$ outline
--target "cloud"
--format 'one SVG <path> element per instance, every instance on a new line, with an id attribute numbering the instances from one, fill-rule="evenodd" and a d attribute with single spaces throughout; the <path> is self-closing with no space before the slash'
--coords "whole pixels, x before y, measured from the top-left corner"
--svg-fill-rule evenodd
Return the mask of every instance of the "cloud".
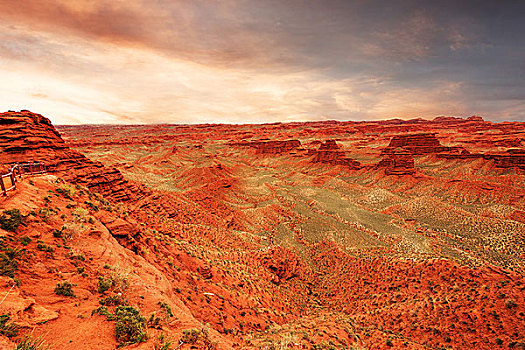
<path id="1" fill-rule="evenodd" d="M 388 1 L 228 0 L 127 0 L 48 0 L 0 1 L 0 78 L 11 83 L 0 87 L 0 110 L 28 108 L 49 115 L 53 121 L 61 123 L 264 122 L 292 120 L 341 119 L 369 119 L 397 117 L 480 114 L 496 120 L 509 119 L 525 120 L 523 92 L 525 44 L 522 34 L 525 26 L 516 14 L 520 7 L 469 0 L 466 5 L 448 0 L 440 2 L 401 0 Z"/>

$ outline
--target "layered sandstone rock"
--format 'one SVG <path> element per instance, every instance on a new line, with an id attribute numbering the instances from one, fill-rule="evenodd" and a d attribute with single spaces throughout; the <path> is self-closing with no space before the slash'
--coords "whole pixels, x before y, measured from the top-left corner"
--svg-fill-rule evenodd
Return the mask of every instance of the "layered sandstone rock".
<path id="1" fill-rule="evenodd" d="M 396 148 L 383 159 L 376 165 L 380 168 L 385 168 L 385 174 L 390 175 L 410 175 L 416 172 L 414 165 L 414 160 L 410 152 L 402 148 Z"/>
<path id="2" fill-rule="evenodd" d="M 252 141 L 238 142 L 230 143 L 230 145 L 237 146 L 244 146 L 251 147 L 256 149 L 256 153 L 263 154 L 280 154 L 289 152 L 301 146 L 301 142 L 298 140 L 285 140 L 281 141 Z"/>
<path id="3" fill-rule="evenodd" d="M 499 168 L 519 168 L 525 170 L 525 149 L 511 149 L 507 150 L 507 154 L 499 155 L 487 155 L 483 157 L 485 158 L 494 160 L 495 166 Z"/>
<path id="4" fill-rule="evenodd" d="M 91 190 L 98 192 L 113 200 L 120 201 L 128 200 L 135 196 L 142 191 L 147 191 L 143 186 L 132 183 L 124 179 L 122 175 L 117 169 L 106 167 L 99 162 L 94 162 L 75 150 L 70 149 L 48 119 L 38 114 L 24 110 L 20 112 L 12 112 L 0 113 L 0 163 L 5 164 L 20 162 L 41 161 L 45 162 L 48 171 L 55 173 L 66 180 L 87 186 Z"/>
<path id="5" fill-rule="evenodd" d="M 409 134 L 397 135 L 392 138 L 389 145 L 383 150 L 383 154 L 388 154 L 393 153 L 396 148 L 403 148 L 407 150 L 414 155 L 420 155 L 432 153 L 438 153 L 442 152 L 447 151 L 448 148 L 441 145 L 438 139 L 436 138 L 435 133 L 418 133 L 416 134 Z"/>
<path id="6" fill-rule="evenodd" d="M 348 167 L 352 169 L 357 169 L 361 168 L 361 163 L 357 161 L 346 156 L 346 154 L 334 140 L 328 140 L 318 146 L 320 147 L 316 150 L 309 150 L 308 155 L 312 156 L 313 154 L 312 162 L 317 163 L 324 163 L 334 165 L 340 165 Z"/>

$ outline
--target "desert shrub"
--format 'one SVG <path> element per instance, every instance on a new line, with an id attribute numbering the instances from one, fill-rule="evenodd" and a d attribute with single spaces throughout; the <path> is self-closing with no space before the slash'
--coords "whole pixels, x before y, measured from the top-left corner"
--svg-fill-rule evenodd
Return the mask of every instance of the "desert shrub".
<path id="1" fill-rule="evenodd" d="M 85 222 L 87 220 L 85 219 L 89 212 L 88 211 L 88 210 L 81 207 L 77 207 L 71 214 L 77 218 L 77 221 Z"/>
<path id="2" fill-rule="evenodd" d="M 172 350 L 173 340 L 171 339 L 166 339 L 166 338 L 163 332 L 156 338 L 158 339 L 158 343 L 155 343 L 154 348 L 156 350 Z"/>
<path id="3" fill-rule="evenodd" d="M 128 278 L 127 274 L 122 273 L 116 270 L 112 270 L 110 274 L 104 277 L 99 275 L 97 286 L 99 293 L 104 293 L 110 289 L 118 293 L 123 293 L 129 286 L 128 282 Z"/>
<path id="4" fill-rule="evenodd" d="M 51 217 L 55 214 L 55 211 L 53 209 L 47 208 L 41 208 L 38 213 L 39 217 L 40 216 L 44 222 L 48 222 Z"/>
<path id="5" fill-rule="evenodd" d="M 174 316 L 171 308 L 168 304 L 162 301 L 159 301 L 159 306 L 163 309 L 166 314 L 167 317 L 172 317 Z"/>
<path id="6" fill-rule="evenodd" d="M 38 242 L 37 247 L 38 250 L 50 253 L 54 252 L 55 249 L 54 248 L 43 243 L 39 243 Z"/>
<path id="7" fill-rule="evenodd" d="M 217 346 L 217 342 L 212 342 L 209 338 L 209 324 L 207 324 L 200 329 L 191 329 L 183 330 L 183 334 L 180 340 L 180 342 L 188 344 L 195 344 L 198 342 L 202 343 L 202 348 L 209 350 L 214 350 Z"/>
<path id="8" fill-rule="evenodd" d="M 75 195 L 76 191 L 74 187 L 68 184 L 65 184 L 55 189 L 55 191 L 65 197 L 65 198 L 72 199 L 71 197 Z"/>
<path id="9" fill-rule="evenodd" d="M 117 306 L 115 313 L 116 322 L 115 327 L 115 334 L 120 346 L 143 342 L 143 341 L 147 340 L 148 336 L 146 330 L 146 322 L 145 318 L 141 316 L 140 311 L 130 306 Z"/>
<path id="10" fill-rule="evenodd" d="M 23 221 L 23 217 L 20 212 L 19 209 L 12 209 L 10 210 L 5 210 L 1 216 L 0 217 L 0 227 L 5 230 L 7 231 L 16 232 L 19 226 Z"/>
<path id="11" fill-rule="evenodd" d="M 55 238 L 62 238 L 64 233 L 64 231 L 66 227 L 64 225 L 60 230 L 56 229 L 55 229 L 52 233 Z"/>
<path id="12" fill-rule="evenodd" d="M 97 284 L 97 289 L 99 293 L 104 293 L 110 289 L 112 287 L 113 283 L 112 279 L 108 277 L 106 278 L 99 276 Z"/>
<path id="13" fill-rule="evenodd" d="M 507 299 L 505 303 L 505 307 L 510 309 L 516 307 L 517 305 L 515 301 L 511 299 Z"/>
<path id="14" fill-rule="evenodd" d="M 75 297 L 73 290 L 72 291 L 73 284 L 70 283 L 66 281 L 66 282 L 61 283 L 57 283 L 57 284 L 54 290 L 55 294 L 70 297 Z"/>
<path id="15" fill-rule="evenodd" d="M 120 294 L 115 294 L 99 299 L 99 304 L 107 306 L 115 306 L 126 305 L 128 304 L 127 299 Z"/>
<path id="16" fill-rule="evenodd" d="M 22 254 L 23 250 L 16 248 L 4 248 L 0 253 L 0 275 L 9 277 L 13 278 L 16 271 L 18 267 L 18 260 L 20 255 Z"/>
<path id="17" fill-rule="evenodd" d="M 49 350 L 50 348 L 41 337 L 34 338 L 30 336 L 26 336 L 20 340 L 14 350 Z"/>
<path id="18" fill-rule="evenodd" d="M 22 236 L 24 237 L 20 237 L 19 239 L 22 245 L 27 246 L 32 240 L 31 238 L 27 236 Z"/>
<path id="19" fill-rule="evenodd" d="M 101 306 L 96 309 L 92 311 L 91 315 L 97 314 L 102 315 L 107 317 L 108 321 L 114 321 L 115 319 L 115 315 L 110 312 L 109 311 L 106 306 Z"/>
<path id="20" fill-rule="evenodd" d="M 18 335 L 19 327 L 15 324 L 11 322 L 9 324 L 10 316 L 8 315 L 0 315 L 0 335 L 6 336 L 10 338 L 12 337 L 16 337 Z"/>
<path id="21" fill-rule="evenodd" d="M 194 344 L 199 340 L 201 333 L 201 331 L 197 329 L 186 329 L 188 330 L 183 330 L 183 335 L 181 339 L 180 339 L 183 343 L 190 344 Z"/>

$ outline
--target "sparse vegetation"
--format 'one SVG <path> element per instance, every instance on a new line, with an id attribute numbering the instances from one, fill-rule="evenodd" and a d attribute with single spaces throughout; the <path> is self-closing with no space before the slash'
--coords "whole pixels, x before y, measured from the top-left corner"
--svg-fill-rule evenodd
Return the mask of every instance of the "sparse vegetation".
<path id="1" fill-rule="evenodd" d="M 12 209 L 10 210 L 5 210 L 1 216 L 0 214 L 0 227 L 4 230 L 12 232 L 16 232 L 18 228 L 23 222 L 23 217 L 20 212 L 19 209 Z"/>
<path id="2" fill-rule="evenodd" d="M 127 299 L 120 294 L 115 294 L 113 295 L 107 296 L 100 299 L 99 300 L 99 304 L 107 306 L 114 306 L 127 305 L 128 303 Z"/>
<path id="3" fill-rule="evenodd" d="M 63 196 L 68 199 L 72 199 L 72 196 L 74 196 L 76 192 L 75 188 L 71 185 L 67 184 L 64 184 L 58 188 L 55 189 L 55 191 Z"/>
<path id="4" fill-rule="evenodd" d="M 4 315 L 0 315 L 0 335 L 2 335 L 6 336 L 10 338 L 18 336 L 19 328 L 15 323 L 9 322 L 10 320 L 10 316 L 5 314 Z"/>
<path id="5" fill-rule="evenodd" d="M 200 329 L 191 329 L 183 330 L 183 334 L 180 340 L 181 343 L 190 344 L 195 344 L 199 343 L 203 349 L 212 350 L 217 348 L 217 343 L 210 340 L 209 337 L 209 324 L 207 324 Z"/>
<path id="6" fill-rule="evenodd" d="M 115 332 L 118 343 L 119 341 L 119 346 L 123 346 L 135 343 L 144 342 L 148 337 L 146 329 L 146 320 L 141 316 L 140 311 L 130 306 L 118 306 L 115 311 L 115 317 L 116 321 L 115 328 Z"/>
<path id="7" fill-rule="evenodd" d="M 112 290 L 117 293 L 123 293 L 128 287 L 128 282 L 127 275 L 120 272 L 116 270 L 112 270 L 109 275 L 105 276 L 99 276 L 97 284 L 97 289 L 99 293 L 104 293 L 110 290 Z"/>
<path id="8" fill-rule="evenodd" d="M 40 337 L 25 336 L 18 342 L 14 350 L 51 350 L 50 346 L 46 344 L 44 340 Z"/>
<path id="9" fill-rule="evenodd" d="M 75 297 L 75 295 L 73 289 L 72 290 L 73 284 L 70 283 L 66 281 L 67 282 L 58 283 L 55 288 L 54 290 L 55 294 L 70 297 Z"/>
<path id="10" fill-rule="evenodd" d="M 0 275 L 9 277 L 13 278 L 18 268 L 19 258 L 23 251 L 18 248 L 8 247 L 0 250 Z"/>

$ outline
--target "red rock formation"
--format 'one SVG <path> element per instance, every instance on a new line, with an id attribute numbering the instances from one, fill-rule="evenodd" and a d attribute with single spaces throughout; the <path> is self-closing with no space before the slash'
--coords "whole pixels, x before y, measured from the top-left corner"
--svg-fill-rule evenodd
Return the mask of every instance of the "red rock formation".
<path id="1" fill-rule="evenodd" d="M 93 162 L 80 153 L 69 148 L 49 120 L 41 115 L 26 111 L 19 112 L 8 112 L 0 114 L 0 150 L 0 162 L 5 164 L 28 161 L 42 161 L 46 163 L 48 171 L 57 173 L 61 177 L 69 181 L 84 185 L 91 189 L 104 195 L 113 200 L 121 201 L 130 199 L 146 189 L 142 186 L 134 184 L 124 179 L 122 175 L 117 169 L 105 167 L 100 162 Z"/>
<path id="2" fill-rule="evenodd" d="M 320 145 L 319 150 L 338 150 L 340 147 L 336 142 L 335 140 L 326 140 L 325 142 Z"/>
<path id="3" fill-rule="evenodd" d="M 432 153 L 439 153 L 448 150 L 448 148 L 441 145 L 438 139 L 436 138 L 435 133 L 421 133 L 417 134 L 411 134 L 397 135 L 392 138 L 389 145 L 383 150 L 383 154 L 387 154 L 392 153 L 395 149 L 400 147 L 405 149 L 414 155 L 420 155 Z"/>
<path id="4" fill-rule="evenodd" d="M 344 151 L 340 150 L 340 146 L 333 140 L 327 140 L 319 146 L 319 150 L 309 150 L 308 153 L 309 156 L 313 155 L 312 162 L 317 163 L 325 163 L 333 165 L 342 165 L 348 167 L 352 169 L 361 169 L 361 163 L 353 159 L 347 157 Z"/>
<path id="5" fill-rule="evenodd" d="M 525 149 L 511 149 L 507 151 L 507 154 L 501 155 L 489 155 L 483 156 L 487 159 L 491 159 L 494 160 L 495 166 L 499 168 L 519 168 L 525 170 Z"/>
<path id="6" fill-rule="evenodd" d="M 286 140 L 282 141 L 254 141 L 234 142 L 229 145 L 236 146 L 244 146 L 251 147 L 256 149 L 256 153 L 263 154 L 280 154 L 288 152 L 297 148 L 301 146 L 301 142 L 298 140 Z"/>
<path id="7" fill-rule="evenodd" d="M 381 168 L 385 168 L 385 173 L 388 175 L 410 175 L 415 173 L 416 171 L 414 167 L 414 161 L 411 153 L 403 148 L 396 148 L 384 158 L 379 162 L 377 166 Z"/>
<path id="8" fill-rule="evenodd" d="M 466 120 L 472 122 L 484 122 L 484 119 L 480 116 L 473 115 L 473 116 L 467 118 Z"/>

